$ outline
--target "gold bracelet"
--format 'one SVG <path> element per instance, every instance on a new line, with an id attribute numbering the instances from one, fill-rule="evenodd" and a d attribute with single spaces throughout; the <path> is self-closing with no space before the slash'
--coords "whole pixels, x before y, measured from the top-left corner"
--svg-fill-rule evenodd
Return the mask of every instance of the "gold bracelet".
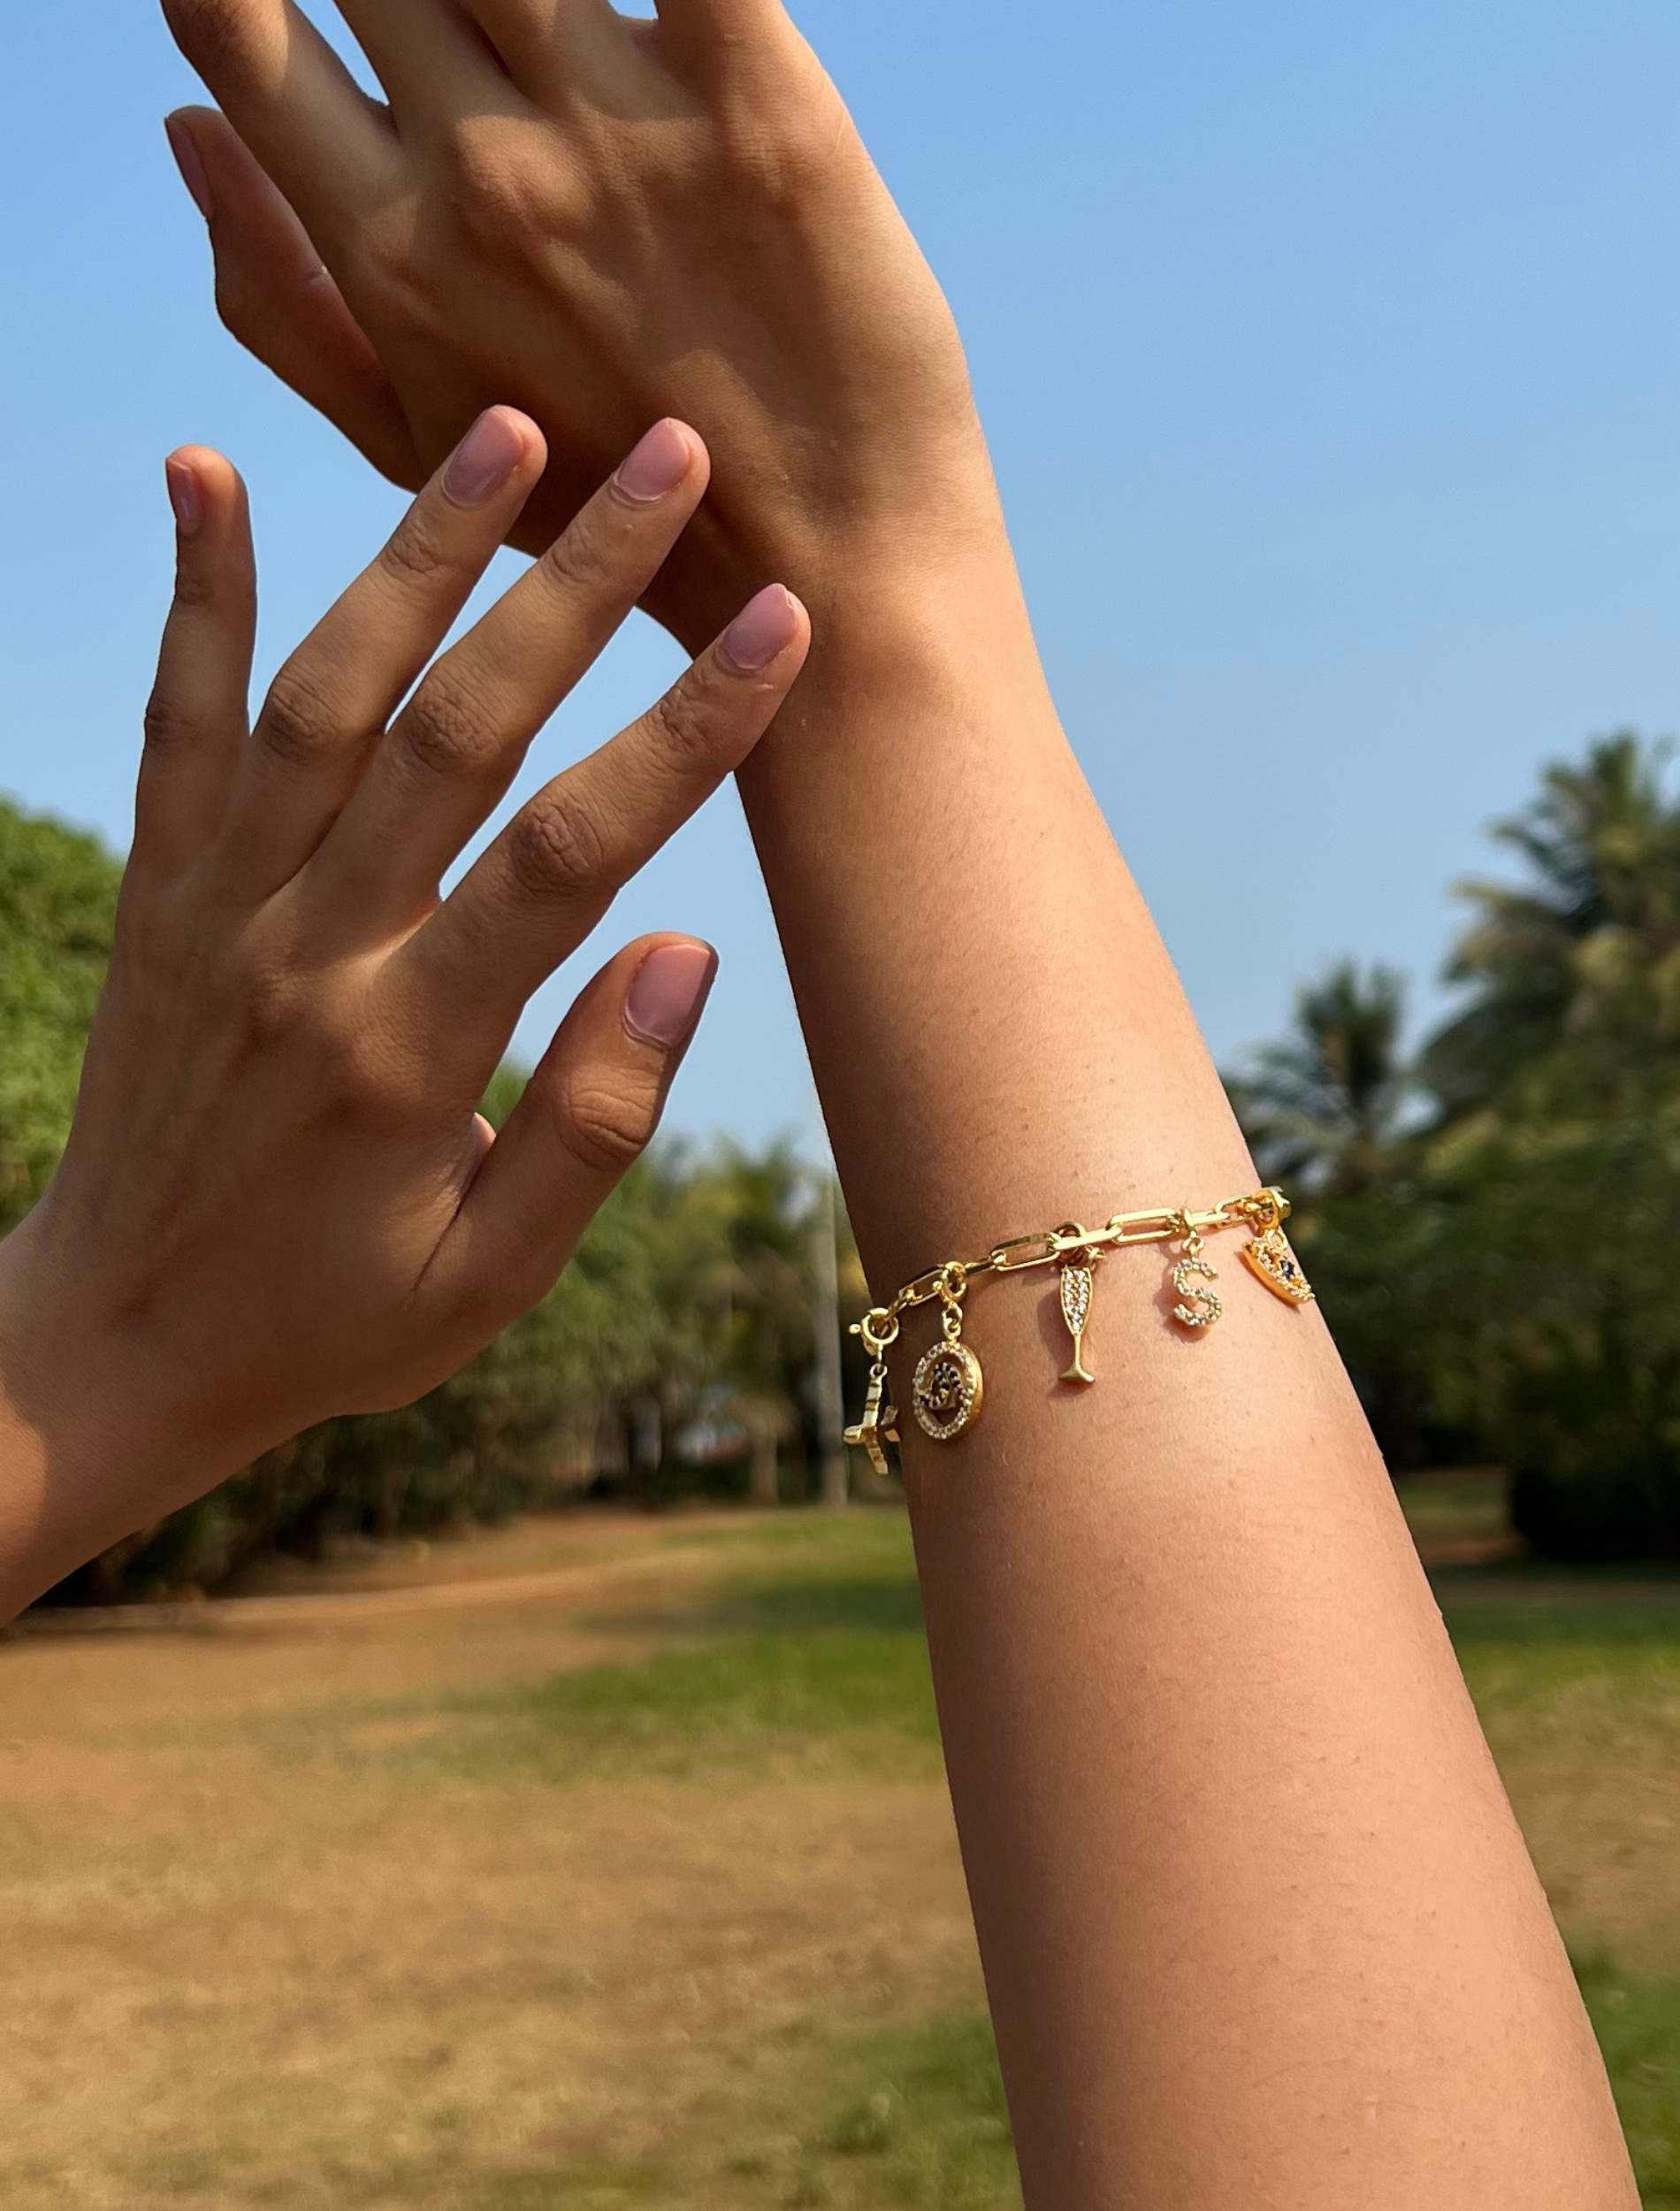
<path id="1" fill-rule="evenodd" d="M 903 1286 L 888 1305 L 873 1308 L 852 1329 L 871 1354 L 872 1365 L 863 1418 L 844 1434 L 847 1445 L 865 1449 L 878 1473 L 890 1473 L 882 1441 L 898 1442 L 897 1410 L 888 1402 L 886 1351 L 899 1337 L 902 1313 L 937 1298 L 942 1307 L 943 1338 L 920 1360 L 913 1384 L 912 1408 L 919 1427 L 935 1442 L 951 1442 L 974 1426 L 983 1407 L 984 1379 L 979 1360 L 963 1337 L 963 1301 L 971 1280 L 984 1274 L 1005 1274 L 1052 1265 L 1060 1268 L 1060 1312 L 1073 1340 L 1073 1358 L 1059 1380 L 1081 1387 L 1096 1379 L 1084 1363 L 1084 1341 L 1093 1305 L 1095 1269 L 1107 1252 L 1133 1245 L 1180 1243 L 1183 1250 L 1168 1277 L 1179 1298 L 1171 1317 L 1188 1330 L 1207 1330 L 1222 1316 L 1223 1302 L 1206 1284 L 1218 1280 L 1218 1271 L 1202 1254 L 1206 1234 L 1244 1226 L 1251 1233 L 1239 1253 L 1248 1268 L 1274 1296 L 1296 1307 L 1312 1302 L 1315 1295 L 1282 1229 L 1292 1208 L 1279 1190 L 1267 1189 L 1198 1213 L 1184 1207 L 1114 1215 L 1102 1228 L 1088 1231 L 1077 1223 L 997 1244 L 979 1260 L 946 1262 Z"/>

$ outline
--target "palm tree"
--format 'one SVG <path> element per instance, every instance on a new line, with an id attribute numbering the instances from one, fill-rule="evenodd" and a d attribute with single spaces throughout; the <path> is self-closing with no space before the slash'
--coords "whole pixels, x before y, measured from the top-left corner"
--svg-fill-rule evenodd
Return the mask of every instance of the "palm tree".
<path id="1" fill-rule="evenodd" d="M 1400 1136 L 1409 1083 L 1401 1056 L 1405 995 L 1404 977 L 1379 963 L 1363 973 L 1351 959 L 1339 963 L 1296 996 L 1290 1037 L 1257 1052 L 1248 1072 L 1227 1082 L 1235 1107 L 1264 1178 L 1312 1195 L 1341 1194 L 1368 1188 L 1386 1171 Z"/>
<path id="2" fill-rule="evenodd" d="M 1592 743 L 1582 765 L 1555 764 L 1545 771 L 1540 794 L 1522 814 L 1495 826 L 1494 836 L 1522 856 L 1528 880 L 1515 886 L 1480 883 L 1463 887 L 1478 914 L 1455 951 L 1447 979 L 1471 986 L 1471 1001 L 1431 1041 L 1419 1071 L 1450 1121 L 1486 1105 L 1515 1078 L 1573 1039 L 1592 1038 L 1600 1071 L 1680 1037 L 1680 807 L 1663 790 L 1668 750 L 1625 731 Z"/>

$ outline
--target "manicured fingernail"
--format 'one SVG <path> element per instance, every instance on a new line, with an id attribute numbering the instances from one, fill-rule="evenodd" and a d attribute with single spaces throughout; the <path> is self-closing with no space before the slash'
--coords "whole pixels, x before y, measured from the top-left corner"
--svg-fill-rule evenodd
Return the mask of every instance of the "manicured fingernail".
<path id="1" fill-rule="evenodd" d="M 631 1030 L 644 1040 L 667 1050 L 682 1044 L 694 1026 L 718 968 L 718 955 L 713 948 L 699 942 L 662 946 L 649 953 L 638 970 L 626 1001 L 625 1019 Z"/>
<path id="2" fill-rule="evenodd" d="M 213 211 L 213 200 L 206 172 L 194 138 L 183 124 L 172 117 L 165 122 L 166 136 L 183 180 L 202 217 L 208 221 Z"/>
<path id="3" fill-rule="evenodd" d="M 668 419 L 654 425 L 622 463 L 614 480 L 621 495 L 638 503 L 649 503 L 665 496 L 684 479 L 692 463 L 692 448 L 676 424 Z"/>
<path id="4" fill-rule="evenodd" d="M 195 536 L 202 525 L 203 510 L 202 491 L 195 473 L 183 463 L 172 459 L 165 463 L 166 485 L 179 529 L 184 537 Z"/>
<path id="5" fill-rule="evenodd" d="M 775 584 L 763 589 L 739 614 L 718 643 L 719 656 L 740 673 L 756 672 L 771 663 L 792 641 L 798 627 L 797 604 L 783 586 Z"/>
<path id="6" fill-rule="evenodd" d="M 445 493 L 454 503 L 467 508 L 481 504 L 503 488 L 519 468 L 525 455 L 525 441 L 521 426 L 504 411 L 492 409 L 478 418 L 454 454 L 442 481 Z"/>

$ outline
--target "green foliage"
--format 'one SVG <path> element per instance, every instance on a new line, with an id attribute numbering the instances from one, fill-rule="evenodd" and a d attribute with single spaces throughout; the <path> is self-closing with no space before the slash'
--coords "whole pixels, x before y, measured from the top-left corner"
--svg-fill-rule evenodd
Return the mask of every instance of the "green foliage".
<path id="1" fill-rule="evenodd" d="M 111 952 L 121 867 L 96 838 L 24 813 L 11 802 L 0 798 L 0 1234 L 16 1224 L 44 1188 L 62 1150 L 75 1107 L 83 1050 Z"/>
<path id="2" fill-rule="evenodd" d="M 1680 1239 L 1680 811 L 1663 752 L 1624 733 L 1592 744 L 1582 762 L 1549 767 L 1531 805 L 1494 832 L 1522 862 L 1522 880 L 1467 887 L 1474 914 L 1447 970 L 1465 997 L 1408 1070 L 1398 1058 L 1399 987 L 1380 970 L 1367 983 L 1343 967 L 1299 1000 L 1295 1033 L 1232 1089 L 1263 1164 L 1291 1174 L 1302 1204 L 1296 1239 L 1386 1450 L 1397 1467 L 1472 1451 L 1511 1469 L 1517 1522 L 1539 1551 L 1561 1558 L 1680 1553 L 1680 1301 L 1674 1293 Z"/>
<path id="3" fill-rule="evenodd" d="M 1557 763 L 1544 771 L 1539 794 L 1522 814 L 1495 826 L 1495 839 L 1520 855 L 1528 878 L 1518 885 L 1477 884 L 1464 887 L 1476 915 L 1448 964 L 1448 980 L 1470 986 L 1469 1002 L 1425 1047 L 1419 1069 L 1451 1122 L 1526 1096 L 1532 1110 L 1536 1082 L 1591 1095 L 1606 1106 L 1624 1076 L 1648 1074 L 1680 1044 L 1680 811 L 1663 786 L 1668 752 L 1623 732 L 1592 744 L 1581 765 Z"/>
<path id="4" fill-rule="evenodd" d="M 1251 1071 L 1230 1085 L 1264 1181 L 1302 1191 L 1347 1194 L 1383 1180 L 1405 1106 L 1409 1077 L 1400 1055 L 1405 996 L 1403 977 L 1379 964 L 1363 975 L 1352 960 L 1339 963 L 1297 995 L 1293 1035 L 1258 1052 Z"/>
<path id="5" fill-rule="evenodd" d="M 652 1506 L 711 1479 L 742 1487 L 745 1456 L 767 1426 L 771 1450 L 800 1463 L 811 1417 L 805 1385 L 814 1358 L 809 1260 L 815 1188 L 787 1146 L 753 1155 L 728 1145 L 702 1155 L 674 1144 L 639 1161 L 606 1203 L 553 1292 L 465 1368 L 416 1405 L 393 1414 L 337 1419 L 271 1452 L 247 1473 L 95 1562 L 67 1583 L 60 1597 L 103 1602 L 220 1583 L 252 1556 L 278 1548 L 312 1555 L 343 1536 L 393 1537 L 553 1503 L 605 1480 Z M 676 1449 L 687 1425 L 705 1415 L 735 1454 L 716 1474 L 686 1461 Z M 516 1071 L 503 1070 L 485 1103 L 493 1124 L 506 1120 L 523 1085 Z"/>
<path id="6" fill-rule="evenodd" d="M 706 1414 L 725 1457 L 735 1438 L 735 1464 L 716 1478 L 744 1485 L 749 1450 L 774 1493 L 782 1460 L 798 1475 L 808 1444 L 807 1375 L 814 1356 L 810 1253 L 819 1193 L 789 1148 L 779 1144 L 757 1156 L 727 1145 L 705 1157 L 672 1146 L 640 1163 L 609 1199 L 554 1291 L 443 1388 L 398 1414 L 339 1420 L 289 1442 L 215 1494 L 114 1549 L 73 1579 L 62 1595 L 103 1600 L 220 1583 L 254 1553 L 277 1546 L 309 1551 L 347 1534 L 393 1536 L 454 1520 L 491 1519 L 607 1479 L 654 1504 L 700 1478 L 676 1447 L 687 1424 Z M 97 839 L 0 802 L 0 1233 L 18 1223 L 51 1176 L 73 1120 L 85 1044 L 111 954 L 122 868 Z M 509 1067 L 494 1078 L 484 1110 L 499 1128 L 519 1099 L 523 1077 Z M 855 1253 L 842 1251 L 842 1281 L 855 1311 L 864 1301 Z"/>

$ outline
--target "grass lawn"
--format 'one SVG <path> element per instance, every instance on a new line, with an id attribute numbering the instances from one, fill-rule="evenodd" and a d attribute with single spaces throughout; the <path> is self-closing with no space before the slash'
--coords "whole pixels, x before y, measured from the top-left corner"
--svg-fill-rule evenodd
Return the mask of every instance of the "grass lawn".
<path id="1" fill-rule="evenodd" d="M 236 1635 L 20 1640 L 0 1647 L 9 1742 L 0 1739 L 0 1839 L 9 1984 L 0 2083 L 0 2192 L 9 2207 L 419 2207 L 421 2211 L 699 2211 L 1019 2205 L 1008 2130 L 949 1820 L 905 1526 L 893 1512 L 616 1528 L 612 1556 L 644 1543 L 647 1574 L 514 1607 Z M 1446 1571 L 1437 1583 L 1471 1687 L 1580 1970 L 1651 2205 L 1680 2205 L 1680 1916 L 1673 1861 L 1680 1819 L 1680 1584 L 1581 1580 L 1499 1565 Z M 532 1543 L 586 1545 L 552 1523 Z"/>

